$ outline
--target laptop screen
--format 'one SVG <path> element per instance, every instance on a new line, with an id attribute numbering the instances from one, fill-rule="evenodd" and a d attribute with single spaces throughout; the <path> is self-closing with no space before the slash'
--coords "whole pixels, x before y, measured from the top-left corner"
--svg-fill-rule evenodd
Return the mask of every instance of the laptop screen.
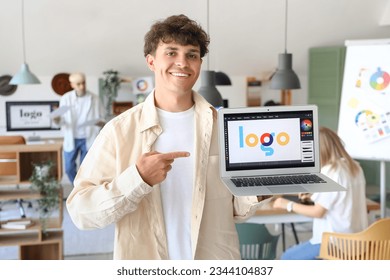
<path id="1" fill-rule="evenodd" d="M 226 171 L 257 170 L 290 168 L 311 167 L 315 167 L 314 147 L 314 130 L 313 111 L 309 110 L 302 111 L 281 111 L 226 113 L 223 116 L 223 129 L 225 161 Z"/>

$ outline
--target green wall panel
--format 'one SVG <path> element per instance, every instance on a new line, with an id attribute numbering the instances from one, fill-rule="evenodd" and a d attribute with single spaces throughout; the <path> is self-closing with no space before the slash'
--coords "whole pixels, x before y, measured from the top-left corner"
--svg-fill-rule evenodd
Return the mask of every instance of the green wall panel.
<path id="1" fill-rule="evenodd" d="M 316 104 L 319 109 L 319 124 L 322 126 L 326 126 L 335 130 L 337 130 L 339 111 L 345 57 L 345 47 L 340 47 L 331 47 L 311 48 L 309 51 L 309 95 L 308 102 L 311 104 Z"/>
<path id="2" fill-rule="evenodd" d="M 319 125 L 328 127 L 336 131 L 338 126 L 339 111 L 342 88 L 342 84 L 345 58 L 346 52 L 346 47 L 342 46 L 336 46 L 332 47 L 317 47 L 309 49 L 309 68 L 308 103 L 318 105 Z M 380 182 L 380 163 L 376 161 L 359 160 L 366 176 L 367 185 L 378 186 L 378 193 Z M 390 164 L 386 162 L 386 174 L 390 175 Z M 386 184 L 387 188 L 390 188 L 390 177 L 388 176 Z"/>

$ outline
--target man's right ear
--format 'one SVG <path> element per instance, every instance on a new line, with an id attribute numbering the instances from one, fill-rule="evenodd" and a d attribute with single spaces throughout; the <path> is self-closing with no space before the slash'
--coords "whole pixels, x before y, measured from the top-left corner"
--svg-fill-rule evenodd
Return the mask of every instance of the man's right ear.
<path id="1" fill-rule="evenodd" d="M 149 53 L 146 57 L 146 61 L 148 66 L 151 71 L 154 71 L 155 67 L 154 66 L 154 57 L 150 54 Z"/>

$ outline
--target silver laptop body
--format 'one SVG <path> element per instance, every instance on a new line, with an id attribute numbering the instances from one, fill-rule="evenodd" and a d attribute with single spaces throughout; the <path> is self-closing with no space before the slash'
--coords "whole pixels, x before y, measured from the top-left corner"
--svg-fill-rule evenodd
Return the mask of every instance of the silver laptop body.
<path id="1" fill-rule="evenodd" d="M 295 106 L 246 107 L 242 108 L 221 108 L 218 112 L 220 159 L 220 174 L 223 181 L 232 194 L 239 196 L 289 194 L 339 191 L 345 191 L 345 188 L 336 183 L 326 176 L 320 173 L 320 157 L 318 127 L 318 111 L 315 105 Z M 314 183 L 311 179 L 305 181 L 308 175 L 312 175 L 321 182 Z M 284 177 L 282 183 L 280 177 Z"/>

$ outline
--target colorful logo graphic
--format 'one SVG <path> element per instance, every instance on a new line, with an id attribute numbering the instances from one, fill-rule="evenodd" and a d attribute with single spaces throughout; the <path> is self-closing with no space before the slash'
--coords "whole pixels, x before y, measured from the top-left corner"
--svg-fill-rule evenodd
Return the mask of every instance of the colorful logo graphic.
<path id="1" fill-rule="evenodd" d="M 243 126 L 239 126 L 239 144 L 240 148 L 244 148 L 246 144 L 246 146 L 250 147 L 254 147 L 259 146 L 262 151 L 264 151 L 266 156 L 272 156 L 274 153 L 274 149 L 271 147 L 275 140 L 278 145 L 283 146 L 287 145 L 290 141 L 290 137 L 288 133 L 284 132 L 280 132 L 276 134 L 275 132 L 266 132 L 260 135 L 259 136 L 253 133 L 249 133 L 244 138 L 244 131 Z"/>
<path id="2" fill-rule="evenodd" d="M 304 119 L 306 120 L 302 120 L 301 123 L 301 128 L 302 130 L 308 132 L 306 131 L 311 131 L 312 129 L 312 121 L 308 119 Z"/>
<path id="3" fill-rule="evenodd" d="M 370 84 L 373 89 L 378 90 L 382 90 L 386 88 L 389 85 L 390 81 L 390 75 L 386 72 L 382 71 L 380 67 L 378 67 L 376 72 L 371 76 L 370 80 Z"/>
<path id="4" fill-rule="evenodd" d="M 370 142 L 382 139 L 382 138 L 390 136 L 390 130 L 389 121 L 390 113 L 384 114 L 378 114 L 373 112 L 369 110 L 362 110 L 356 115 L 355 119 L 355 123 L 361 131 L 365 136 L 366 140 Z"/>
<path id="5" fill-rule="evenodd" d="M 144 92 L 148 87 L 148 83 L 147 81 L 142 79 L 142 80 L 137 81 L 137 84 L 136 85 L 138 90 L 142 92 Z"/>
<path id="6" fill-rule="evenodd" d="M 368 110 L 365 110 L 358 112 L 357 116 L 356 114 L 355 122 L 358 127 L 365 128 L 371 128 L 378 124 L 379 122 L 379 115 L 372 112 L 373 111 Z"/>

